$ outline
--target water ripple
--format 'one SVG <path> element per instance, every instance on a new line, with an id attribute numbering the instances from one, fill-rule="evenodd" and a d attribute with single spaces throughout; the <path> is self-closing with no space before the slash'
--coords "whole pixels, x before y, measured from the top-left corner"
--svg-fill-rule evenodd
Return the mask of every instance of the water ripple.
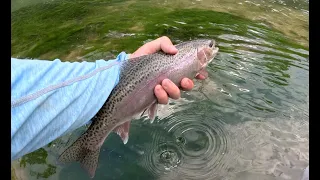
<path id="1" fill-rule="evenodd" d="M 168 137 L 164 136 L 162 131 L 155 131 L 152 133 L 153 139 L 152 145 L 146 148 L 146 153 L 142 161 L 143 166 L 156 176 L 165 177 L 170 174 L 170 178 L 177 177 L 185 179 L 207 179 L 210 177 L 221 176 L 223 172 L 227 172 L 233 161 L 238 157 L 232 148 L 239 146 L 232 136 L 225 127 L 225 123 L 220 120 L 215 118 L 211 115 L 190 113 L 190 109 L 167 117 L 163 119 L 159 122 L 168 134 Z"/>

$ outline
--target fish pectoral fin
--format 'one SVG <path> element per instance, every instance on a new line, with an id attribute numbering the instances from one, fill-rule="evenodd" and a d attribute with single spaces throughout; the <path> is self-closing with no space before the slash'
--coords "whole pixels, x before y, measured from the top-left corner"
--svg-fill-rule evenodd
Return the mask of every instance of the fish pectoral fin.
<path id="1" fill-rule="evenodd" d="M 157 114 L 158 104 L 157 102 L 153 103 L 148 109 L 148 117 L 150 120 L 152 124 Z"/>
<path id="2" fill-rule="evenodd" d="M 145 112 L 148 111 L 148 118 L 149 118 L 152 124 L 157 114 L 157 112 L 158 104 L 156 100 L 153 104 L 152 104 L 142 112 L 140 117 L 144 116 Z"/>
<path id="3" fill-rule="evenodd" d="M 125 145 L 128 141 L 129 137 L 129 133 L 130 123 L 132 121 L 127 121 L 122 124 L 116 127 L 113 131 L 117 133 L 119 135 Z"/>
<path id="4" fill-rule="evenodd" d="M 92 178 L 95 176 L 95 172 L 98 164 L 98 160 L 101 147 L 99 147 L 99 148 L 93 151 L 89 150 L 88 149 L 87 153 L 84 157 L 80 162 L 81 163 L 81 167 L 87 171 L 91 179 Z"/>
<path id="5" fill-rule="evenodd" d="M 204 68 L 200 70 L 196 75 L 196 76 L 200 74 L 204 76 L 206 79 L 208 77 L 208 73 L 206 69 L 204 69 Z"/>

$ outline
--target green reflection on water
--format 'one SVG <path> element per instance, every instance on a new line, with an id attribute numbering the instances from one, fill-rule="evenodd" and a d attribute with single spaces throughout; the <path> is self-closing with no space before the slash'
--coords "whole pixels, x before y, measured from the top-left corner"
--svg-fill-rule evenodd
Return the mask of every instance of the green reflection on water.
<path id="1" fill-rule="evenodd" d="M 41 165 L 42 167 L 42 168 L 35 170 L 34 170 L 31 168 L 29 172 L 29 175 L 35 177 L 36 179 L 47 178 L 51 176 L 56 173 L 56 166 L 49 163 L 48 164 L 47 156 L 48 158 L 48 153 L 45 149 L 41 148 L 37 150 L 22 157 L 20 161 L 20 167 L 23 168 L 27 168 L 27 164 L 30 168 L 30 166 L 35 165 Z"/>
<path id="2" fill-rule="evenodd" d="M 153 39 L 162 35 L 167 35 L 171 37 L 173 41 L 201 37 L 201 35 L 208 35 L 213 38 L 225 33 L 241 35 L 248 35 L 248 26 L 253 26 L 264 30 L 266 37 L 271 43 L 280 44 L 287 44 L 296 48 L 304 48 L 292 42 L 274 29 L 269 29 L 264 26 L 240 17 L 225 13 L 195 9 L 167 9 L 148 5 L 145 3 L 137 3 L 126 5 L 112 6 L 114 1 L 106 2 L 102 4 L 97 1 L 93 1 L 78 3 L 74 1 L 54 1 L 53 3 L 41 4 L 23 8 L 12 13 L 12 35 L 11 39 L 12 45 L 12 56 L 23 57 L 48 59 L 59 58 L 63 60 L 75 61 L 77 57 L 81 57 L 91 52 L 102 55 L 99 57 L 95 56 L 93 60 L 99 58 L 106 58 L 102 52 L 112 52 L 114 56 L 121 51 L 131 52 L 141 45 L 146 38 Z M 230 26 L 229 30 L 220 25 Z M 187 24 L 179 24 L 178 21 L 182 21 Z M 130 36 L 130 34 L 135 32 L 136 36 Z"/>

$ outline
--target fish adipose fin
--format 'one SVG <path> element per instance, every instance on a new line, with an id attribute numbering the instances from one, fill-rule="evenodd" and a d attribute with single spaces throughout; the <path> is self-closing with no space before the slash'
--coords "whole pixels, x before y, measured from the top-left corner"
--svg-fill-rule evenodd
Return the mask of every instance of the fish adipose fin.
<path id="1" fill-rule="evenodd" d="M 61 154 L 58 160 L 61 164 L 69 163 L 74 161 L 79 162 L 81 163 L 81 167 L 85 169 L 87 171 L 91 178 L 93 178 L 97 167 L 100 150 L 101 147 L 98 147 L 98 148 L 94 150 L 90 150 L 86 148 L 85 147 L 84 145 L 85 139 L 83 135 L 77 140 Z"/>

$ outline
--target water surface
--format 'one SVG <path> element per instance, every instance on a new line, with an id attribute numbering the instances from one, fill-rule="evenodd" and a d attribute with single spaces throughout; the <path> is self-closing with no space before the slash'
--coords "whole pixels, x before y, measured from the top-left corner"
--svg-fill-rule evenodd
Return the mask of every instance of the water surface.
<path id="1" fill-rule="evenodd" d="M 309 62 L 308 31 L 309 1 L 300 0 L 270 1 L 259 0 L 245 1 L 223 0 L 182 0 L 176 1 L 154 0 L 150 1 L 92 0 L 87 1 L 61 0 L 44 1 L 40 0 L 24 1 L 12 1 L 12 35 L 11 40 L 13 57 L 43 59 L 59 58 L 65 61 L 91 61 L 102 58 L 111 59 L 121 51 L 132 52 L 144 43 L 163 35 L 169 36 L 174 43 L 197 38 L 214 38 L 220 50 L 218 55 L 208 68 L 209 78 L 204 81 L 196 81 L 194 91 L 183 92 L 182 98 L 176 101 L 170 101 L 170 105 L 160 107 L 156 120 L 152 125 L 145 117 L 131 123 L 129 143 L 124 145 L 116 134 L 110 135 L 103 146 L 95 179 L 225 179 L 278 179 L 300 179 L 304 169 L 309 163 Z M 56 140 L 48 145 L 13 162 L 13 171 L 16 179 L 88 179 L 87 175 L 76 162 L 65 166 L 56 165 L 55 158 L 87 128 L 83 126 L 74 132 Z"/>

